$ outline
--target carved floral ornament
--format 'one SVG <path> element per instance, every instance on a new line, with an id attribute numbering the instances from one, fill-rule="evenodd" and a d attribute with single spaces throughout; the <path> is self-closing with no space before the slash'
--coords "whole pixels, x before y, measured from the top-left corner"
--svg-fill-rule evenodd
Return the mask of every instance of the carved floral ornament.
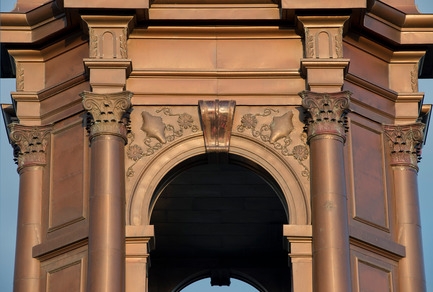
<path id="1" fill-rule="evenodd" d="M 129 159 L 133 160 L 133 164 L 128 169 L 126 173 L 127 177 L 133 177 L 135 174 L 134 167 L 136 163 L 144 158 L 152 155 L 166 145 L 183 136 L 185 131 L 189 131 L 192 133 L 198 132 L 199 128 L 195 123 L 194 119 L 189 113 L 173 113 L 171 108 L 164 107 L 157 110 L 153 113 L 144 110 L 141 114 L 143 120 L 141 130 L 146 135 L 142 143 L 138 144 L 134 144 L 136 138 L 134 132 L 128 133 L 128 138 L 129 142 L 127 148 L 126 154 Z M 174 125 L 164 121 L 161 115 L 173 117 L 177 117 L 176 121 L 177 125 Z"/>
<path id="2" fill-rule="evenodd" d="M 88 111 L 88 114 L 92 117 L 90 123 L 90 139 L 99 135 L 114 135 L 122 137 L 127 143 L 126 138 L 127 131 L 126 126 L 127 120 L 126 116 L 131 106 L 131 102 L 130 100 L 133 94 L 127 90 L 119 93 L 100 94 L 89 92 L 84 92 L 80 94 L 84 108 Z"/>
<path id="3" fill-rule="evenodd" d="M 423 142 L 425 125 L 422 123 L 414 123 L 416 124 L 402 125 L 383 125 L 384 132 L 388 140 L 391 152 L 391 165 L 396 166 L 409 166 L 418 170 L 417 164 L 420 160 L 421 148 Z"/>
<path id="4" fill-rule="evenodd" d="M 308 138 L 309 140 L 318 135 L 327 134 L 335 135 L 341 138 L 345 141 L 347 129 L 347 120 L 345 116 L 349 111 L 349 107 L 351 92 L 347 91 L 334 93 L 318 93 L 306 91 L 303 91 L 298 94 L 302 97 L 302 105 L 309 115 L 309 116 L 306 122 L 308 131 Z"/>
<path id="5" fill-rule="evenodd" d="M 296 145 L 291 148 L 292 142 L 290 135 L 294 129 L 293 122 L 293 112 L 289 111 L 281 115 L 280 115 L 279 111 L 271 108 L 266 108 L 263 112 L 252 114 L 253 113 L 244 114 L 241 119 L 240 124 L 236 128 L 238 132 L 243 133 L 250 132 L 252 136 L 259 139 L 263 142 L 268 143 L 273 146 L 273 148 L 280 151 L 282 155 L 293 157 L 303 168 L 301 175 L 305 177 L 309 180 L 309 170 L 304 161 L 309 157 L 309 151 L 306 142 L 306 137 L 305 133 L 301 133 L 301 137 L 302 144 Z M 274 115 L 270 124 L 264 123 L 260 123 L 260 119 L 269 115 Z"/>
<path id="6" fill-rule="evenodd" d="M 46 155 L 45 153 L 52 128 L 52 125 L 42 126 L 25 126 L 17 123 L 13 123 L 8 126 L 10 130 L 10 138 L 11 142 L 14 146 L 15 158 L 18 165 L 18 171 L 27 166 L 31 166 L 46 165 Z"/>

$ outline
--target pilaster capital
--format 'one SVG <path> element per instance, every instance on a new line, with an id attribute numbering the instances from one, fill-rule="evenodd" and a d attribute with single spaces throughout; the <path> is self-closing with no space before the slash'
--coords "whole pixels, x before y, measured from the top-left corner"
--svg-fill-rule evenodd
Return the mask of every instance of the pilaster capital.
<path id="1" fill-rule="evenodd" d="M 125 116 L 131 106 L 131 98 L 134 93 L 127 91 L 115 93 L 106 93 L 102 94 L 90 92 L 84 92 L 79 95 L 82 97 L 82 102 L 84 109 L 88 111 L 92 118 L 90 126 L 90 141 L 96 136 L 103 135 L 114 135 L 123 138 L 127 142 L 126 136 L 127 132 L 126 126 L 127 120 Z"/>
<path id="2" fill-rule="evenodd" d="M 401 125 L 383 125 L 384 132 L 388 140 L 391 152 L 391 166 L 405 166 L 413 168 L 418 171 L 417 163 L 420 160 L 421 148 L 423 142 L 425 125 L 422 123 L 413 123 L 415 124 Z"/>
<path id="3" fill-rule="evenodd" d="M 306 124 L 308 129 L 308 140 L 310 140 L 316 136 L 324 134 L 334 135 L 341 139 L 344 144 L 346 136 L 347 128 L 345 119 L 345 115 L 349 112 L 349 108 L 351 92 L 348 91 L 332 93 L 318 93 L 307 91 L 303 91 L 298 94 L 302 97 L 302 105 L 308 113 L 308 116 Z"/>
<path id="4" fill-rule="evenodd" d="M 10 132 L 10 140 L 14 147 L 15 151 L 14 155 L 18 165 L 18 173 L 25 167 L 32 166 L 44 166 L 46 163 L 46 147 L 50 138 L 50 134 L 52 129 L 52 125 L 42 126 L 27 126 L 15 123 L 8 125 Z"/>

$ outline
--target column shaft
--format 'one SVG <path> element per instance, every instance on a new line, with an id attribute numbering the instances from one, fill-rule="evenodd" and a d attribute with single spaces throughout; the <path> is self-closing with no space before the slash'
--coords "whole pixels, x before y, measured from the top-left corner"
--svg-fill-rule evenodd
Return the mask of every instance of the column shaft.
<path id="1" fill-rule="evenodd" d="M 18 217 L 17 234 L 14 277 L 14 292 L 36 292 L 40 290 L 40 261 L 32 257 L 32 247 L 41 243 L 41 224 L 42 198 L 43 166 L 32 166 L 21 169 L 20 174 L 19 196 Z"/>
<path id="2" fill-rule="evenodd" d="M 401 167 L 395 166 L 393 168 L 396 206 L 399 242 L 406 247 L 406 257 L 399 262 L 400 291 L 415 292 L 426 291 L 421 231 L 417 183 L 417 173 L 415 169 L 407 167 Z"/>
<path id="3" fill-rule="evenodd" d="M 312 207 L 313 237 L 313 288 L 315 292 L 324 291 L 350 291 L 350 266 L 348 233 L 347 214 L 347 200 L 346 195 L 342 139 L 328 135 L 320 135 L 310 140 L 311 162 L 311 185 Z"/>
<path id="4" fill-rule="evenodd" d="M 394 196 L 396 207 L 397 239 L 399 243 L 405 246 L 406 256 L 399 261 L 399 279 L 400 291 L 411 292 L 422 292 L 426 291 L 421 232 L 418 195 L 417 178 L 418 167 L 417 164 L 419 158 L 420 150 L 423 141 L 425 124 L 420 123 L 416 123 L 405 125 L 383 125 L 385 135 L 388 139 L 391 152 L 390 158 L 393 171 L 394 181 Z"/>
<path id="5" fill-rule="evenodd" d="M 121 137 L 106 135 L 102 135 L 94 138 L 92 141 L 90 210 L 89 267 L 88 291 L 124 291 L 124 287 L 125 229 L 124 211 L 125 201 L 124 162 L 124 141 Z"/>
<path id="6" fill-rule="evenodd" d="M 14 292 L 36 292 L 40 291 L 40 261 L 32 257 L 32 250 L 34 246 L 40 244 L 42 240 L 42 206 L 43 184 L 44 167 L 46 163 L 46 155 L 45 151 L 50 135 L 52 126 L 29 126 L 13 123 L 8 126 L 10 130 L 10 138 L 11 142 L 14 146 L 18 167 L 18 172 L 20 176 L 18 218 L 16 249 L 14 279 Z"/>
<path id="7" fill-rule="evenodd" d="M 124 146 L 127 141 L 126 137 L 125 114 L 131 106 L 130 100 L 132 93 L 125 91 L 124 92 L 101 94 L 86 92 L 82 93 L 84 107 L 92 117 L 92 121 L 90 129 L 91 153 L 91 182 L 89 216 L 89 256 L 87 286 L 87 292 L 121 292 L 125 290 L 125 181 Z"/>
<path id="8" fill-rule="evenodd" d="M 349 107 L 350 92 L 318 93 L 305 91 L 300 93 L 303 107 L 308 111 L 309 116 L 307 125 L 310 148 L 312 218 L 313 242 L 313 292 L 344 292 L 351 291 L 351 283 L 348 222 L 347 211 L 347 202 L 343 151 L 346 127 L 344 117 Z"/>

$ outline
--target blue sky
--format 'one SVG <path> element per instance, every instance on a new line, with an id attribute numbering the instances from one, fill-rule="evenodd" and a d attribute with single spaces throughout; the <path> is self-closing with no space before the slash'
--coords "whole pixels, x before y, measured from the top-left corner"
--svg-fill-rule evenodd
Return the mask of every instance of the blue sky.
<path id="1" fill-rule="evenodd" d="M 0 122 L 0 260 L 0 290 L 4 292 L 12 291 L 13 270 L 15 249 L 16 225 L 18 198 L 18 176 L 15 171 L 16 167 L 12 159 L 12 150 L 8 142 L 2 122 Z M 430 133 L 422 152 L 422 160 L 420 164 L 419 181 L 419 195 L 420 199 L 424 254 L 426 269 L 426 275 L 433 275 L 433 212 L 431 211 L 433 207 L 433 198 L 431 182 L 433 171 L 433 132 L 430 127 Z M 224 292 L 226 291 L 249 292 L 258 291 L 239 281 L 233 280 L 230 288 L 226 287 L 210 287 L 209 279 L 204 279 L 185 289 L 181 292 Z M 0 88 L 0 103 L 10 103 L 10 91 L 15 91 L 15 80 L 9 79 L 1 79 Z M 420 91 L 425 93 L 424 104 L 433 104 L 433 80 L 420 80 L 419 85 Z M 433 13 L 433 0 L 416 0 L 419 10 L 424 13 Z M 10 0 L 1 0 L 1 12 L 10 11 L 13 7 L 16 1 Z M 433 291 L 433 277 L 426 276 L 428 291 Z"/>

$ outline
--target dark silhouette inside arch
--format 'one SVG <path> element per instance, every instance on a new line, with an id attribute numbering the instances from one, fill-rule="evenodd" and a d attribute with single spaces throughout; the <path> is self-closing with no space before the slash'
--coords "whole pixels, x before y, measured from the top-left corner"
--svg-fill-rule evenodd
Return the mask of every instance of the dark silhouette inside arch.
<path id="1" fill-rule="evenodd" d="M 260 291 L 290 291 L 291 280 L 288 259 L 288 252 L 284 249 L 283 232 L 283 225 L 288 223 L 286 210 L 280 189 L 273 179 L 259 166 L 243 160 L 239 157 L 230 157 L 230 163 L 208 163 L 205 156 L 188 160 L 171 171 L 160 183 L 154 195 L 151 222 L 155 227 L 155 248 L 150 255 L 149 282 L 149 291 L 156 292 L 179 291 L 193 282 L 206 277 L 211 277 L 212 285 L 228 285 L 230 277 L 245 281 Z"/>

